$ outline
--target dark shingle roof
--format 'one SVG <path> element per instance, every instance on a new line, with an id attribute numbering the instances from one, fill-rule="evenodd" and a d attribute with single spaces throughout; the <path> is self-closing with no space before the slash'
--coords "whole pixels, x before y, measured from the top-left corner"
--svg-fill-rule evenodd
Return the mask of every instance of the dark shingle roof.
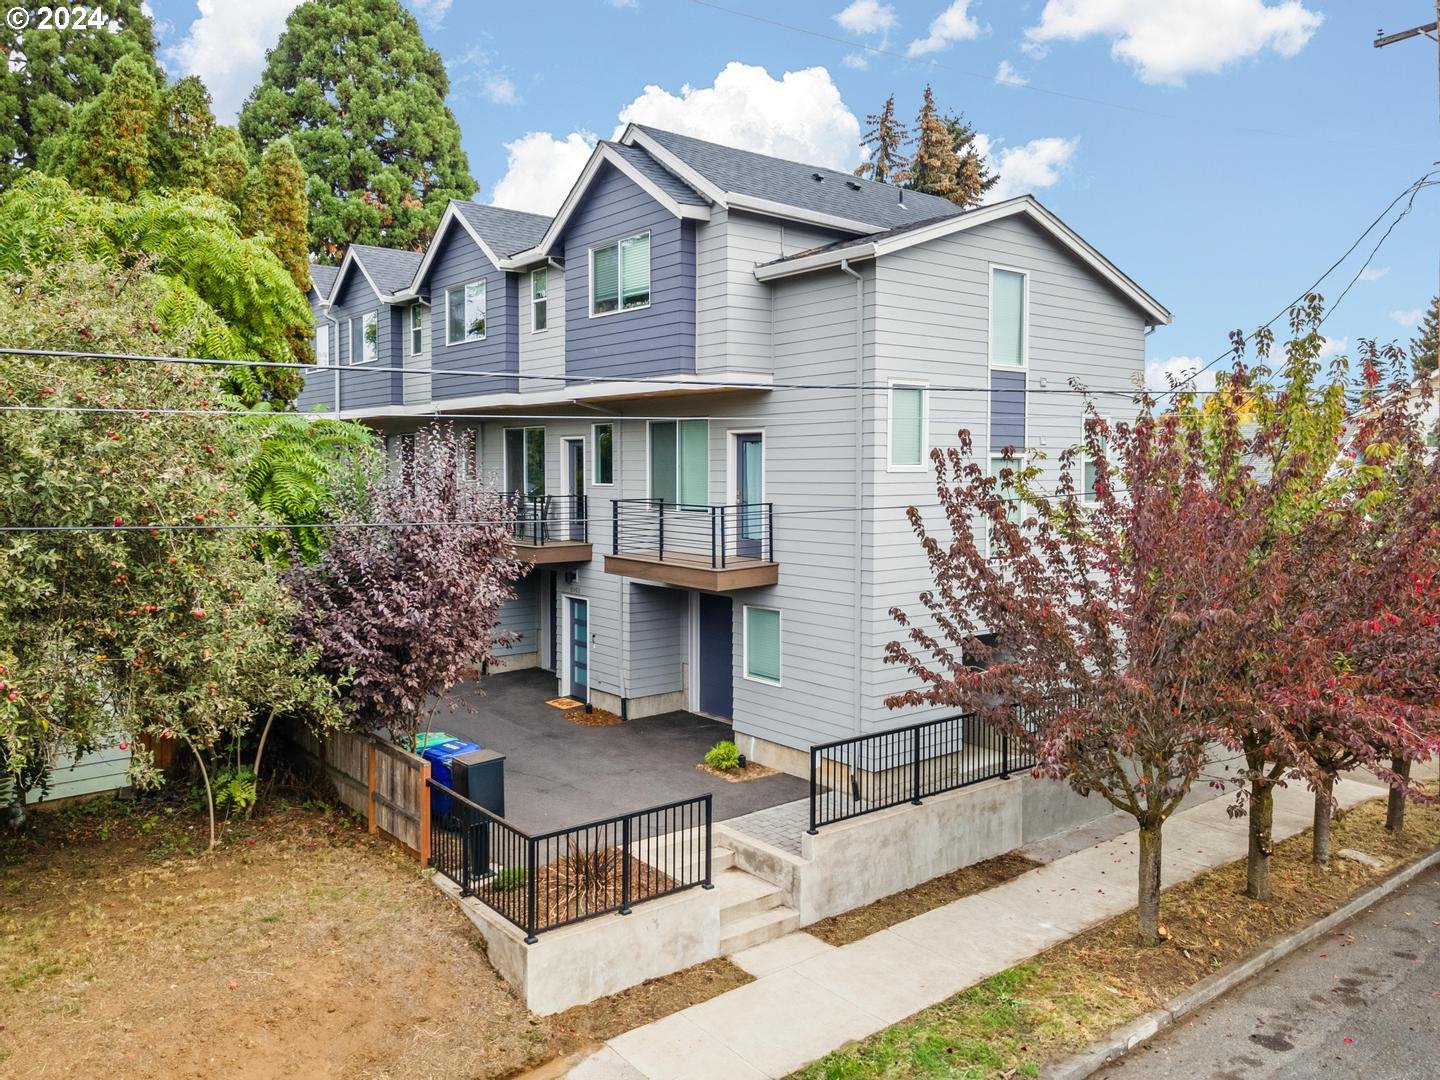
<path id="1" fill-rule="evenodd" d="M 948 213 L 918 220 L 910 224 L 865 235 L 849 237 L 800 251 L 757 265 L 766 266 L 793 261 L 824 253 L 871 243 L 906 233 L 968 212 L 960 209 L 958 213 Z"/>
<path id="2" fill-rule="evenodd" d="M 960 214 L 961 209 L 943 198 L 904 190 L 904 206 L 900 202 L 900 189 L 895 186 L 857 178 L 846 172 L 796 162 L 721 145 L 643 125 L 633 125 L 722 190 L 865 222 L 886 229 L 907 226 L 919 220 Z"/>
<path id="3" fill-rule="evenodd" d="M 309 268 L 311 284 L 311 288 L 322 298 L 328 298 L 339 268 L 335 266 L 311 264 Z"/>
<path id="4" fill-rule="evenodd" d="M 351 244 L 350 250 L 382 294 L 390 295 L 407 289 L 411 283 L 422 258 L 421 253 L 367 245 Z"/>
<path id="5" fill-rule="evenodd" d="M 683 205 L 707 206 L 708 201 L 687 184 L 666 169 L 642 149 L 608 141 L 606 145 L 677 202 Z"/>
<path id="6" fill-rule="evenodd" d="M 454 200 L 453 204 L 458 212 L 499 258 L 504 258 L 535 246 L 541 238 L 552 220 L 550 216 L 518 211 L 461 200 Z"/>

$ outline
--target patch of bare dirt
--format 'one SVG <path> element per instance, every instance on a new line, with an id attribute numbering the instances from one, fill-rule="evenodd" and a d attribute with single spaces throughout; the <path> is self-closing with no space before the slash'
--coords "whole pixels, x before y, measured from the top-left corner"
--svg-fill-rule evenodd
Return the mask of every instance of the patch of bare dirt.
<path id="1" fill-rule="evenodd" d="M 752 762 L 748 762 L 744 767 L 727 770 L 716 769 L 703 762 L 697 764 L 696 768 L 705 773 L 731 783 L 740 783 L 760 779 L 778 774 L 779 770 Z"/>

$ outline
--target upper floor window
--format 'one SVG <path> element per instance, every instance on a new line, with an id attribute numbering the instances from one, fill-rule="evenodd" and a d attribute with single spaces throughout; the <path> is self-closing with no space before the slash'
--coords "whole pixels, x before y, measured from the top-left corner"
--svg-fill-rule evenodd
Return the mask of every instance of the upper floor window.
<path id="1" fill-rule="evenodd" d="M 373 363 L 378 359 L 378 312 L 373 311 L 348 319 L 350 341 L 349 364 Z"/>
<path id="2" fill-rule="evenodd" d="M 532 271 L 531 276 L 532 332 L 538 332 L 546 330 L 548 326 L 548 268 L 542 267 Z"/>
<path id="3" fill-rule="evenodd" d="M 593 445 L 592 450 L 592 483 L 596 485 L 609 485 L 614 483 L 614 424 L 597 424 L 592 426 Z"/>
<path id="4" fill-rule="evenodd" d="M 1081 502 L 1086 505 L 1093 505 L 1099 502 L 1098 479 L 1098 471 L 1096 463 L 1085 449 L 1082 441 L 1081 447 L 1082 461 L 1082 479 Z M 1102 436 L 1099 441 L 1100 452 L 1103 455 L 1113 481 L 1117 464 L 1111 454 L 1109 439 Z"/>
<path id="5" fill-rule="evenodd" d="M 504 472 L 507 491 L 528 495 L 541 496 L 545 491 L 545 429 L 541 427 L 507 428 L 504 432 Z"/>
<path id="6" fill-rule="evenodd" d="M 317 366 L 328 366 L 330 362 L 329 347 L 329 324 L 322 321 L 317 328 L 315 338 L 315 362 Z"/>
<path id="7" fill-rule="evenodd" d="M 410 306 L 410 349 L 411 355 L 418 355 L 424 351 L 424 333 L 425 313 L 428 309 L 421 304 L 417 303 Z"/>
<path id="8" fill-rule="evenodd" d="M 447 346 L 465 342 L 483 340 L 486 336 L 486 321 L 485 314 L 486 288 L 484 280 L 450 288 L 446 292 L 447 320 L 446 342 Z"/>
<path id="9" fill-rule="evenodd" d="M 926 391 L 924 387 L 896 385 L 890 388 L 890 436 L 889 465 L 894 468 L 923 468 L 926 449 L 925 425 Z"/>
<path id="10" fill-rule="evenodd" d="M 1022 272 L 992 267 L 991 293 L 990 358 L 991 366 L 1008 367 L 1025 367 L 1028 345 L 1028 276 Z"/>
<path id="11" fill-rule="evenodd" d="M 650 498 L 684 506 L 702 507 L 709 503 L 709 431 L 707 419 L 674 421 L 656 421 L 650 423 Z"/>
<path id="12" fill-rule="evenodd" d="M 650 302 L 650 234 L 646 232 L 606 246 L 591 249 L 591 315 L 600 315 L 647 306 Z"/>

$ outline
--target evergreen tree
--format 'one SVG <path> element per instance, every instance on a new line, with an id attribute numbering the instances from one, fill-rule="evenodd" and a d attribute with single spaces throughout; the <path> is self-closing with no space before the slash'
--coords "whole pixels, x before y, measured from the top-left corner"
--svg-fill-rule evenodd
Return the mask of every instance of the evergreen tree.
<path id="1" fill-rule="evenodd" d="M 143 12 L 142 0 L 109 0 L 103 9 L 111 24 L 105 28 L 76 28 L 66 33 L 32 30 L 15 34 L 7 30 L 0 34 L 0 44 L 8 62 L 0 66 L 0 187 L 8 186 L 20 168 L 36 167 L 41 143 L 65 126 L 71 108 L 94 99 L 103 91 L 106 79 L 123 57 L 134 58 L 149 70 L 157 84 L 162 77 L 155 59 L 155 42 L 151 18 Z"/>
<path id="2" fill-rule="evenodd" d="M 972 125 L 966 122 L 961 114 L 947 117 L 944 122 L 949 132 L 958 162 L 956 177 L 955 193 L 948 197 L 956 204 L 967 208 L 978 205 L 984 196 L 999 180 L 999 174 L 991 171 L 984 157 L 975 146 L 976 133 Z"/>
<path id="3" fill-rule="evenodd" d="M 854 174 L 859 177 L 866 177 L 881 183 L 891 182 L 896 176 L 905 170 L 908 164 L 903 152 L 903 147 L 909 135 L 905 126 L 896 119 L 894 111 L 894 96 L 892 93 L 886 100 L 881 112 L 865 117 L 868 128 L 861 144 L 869 149 L 869 159 L 855 169 Z"/>
<path id="4" fill-rule="evenodd" d="M 1411 359 L 1416 373 L 1440 371 L 1440 327 L 1440 296 L 1436 296 L 1418 327 L 1419 335 L 1411 341 Z"/>
<path id="5" fill-rule="evenodd" d="M 898 178 L 908 188 L 955 201 L 961 193 L 958 184 L 960 159 L 956 151 L 954 138 L 945 120 L 940 114 L 935 102 L 932 88 L 927 84 L 924 93 L 922 106 L 917 118 L 915 128 L 915 149 L 910 161 Z"/>
<path id="6" fill-rule="evenodd" d="M 250 165 L 245 146 L 238 131 L 232 127 L 218 125 L 209 139 L 205 154 L 205 190 L 238 207 L 243 201 L 244 188 Z"/>
<path id="7" fill-rule="evenodd" d="M 161 99 L 152 64 L 137 56 L 122 57 L 96 97 L 72 109 L 63 128 L 45 141 L 40 150 L 40 168 L 92 193 L 121 201 L 131 199 L 150 182 L 153 170 L 151 140 L 160 117 Z"/>
<path id="8" fill-rule="evenodd" d="M 285 266 L 301 290 L 307 290 L 310 282 L 308 248 L 306 183 L 304 172 L 289 137 L 285 137 L 269 144 L 265 149 L 260 162 L 247 177 L 241 209 L 241 231 L 248 236 L 263 236 L 269 247 Z"/>
<path id="9" fill-rule="evenodd" d="M 156 186 L 174 191 L 207 189 L 207 153 L 217 128 L 208 90 L 198 77 L 191 75 L 163 90 L 160 112 L 150 139 L 150 150 Z"/>
<path id="10" fill-rule="evenodd" d="M 260 83 L 242 109 L 239 126 L 246 145 L 255 154 L 281 136 L 290 135 L 309 181 L 310 247 L 333 258 L 350 241 L 416 250 L 429 240 L 449 199 L 473 197 L 476 187 L 461 146 L 459 126 L 444 101 L 449 82 L 440 54 L 426 46 L 414 16 L 396 0 L 312 0 L 297 7 L 269 58 Z"/>

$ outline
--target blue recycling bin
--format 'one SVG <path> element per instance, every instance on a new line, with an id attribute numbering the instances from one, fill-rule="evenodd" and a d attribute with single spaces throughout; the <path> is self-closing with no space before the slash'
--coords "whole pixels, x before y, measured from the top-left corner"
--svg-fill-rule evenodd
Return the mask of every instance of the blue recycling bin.
<path id="1" fill-rule="evenodd" d="M 481 749 L 478 744 L 468 740 L 453 738 L 446 741 L 428 746 L 421 752 L 421 756 L 430 762 L 432 779 L 439 785 L 454 790 L 454 778 L 449 764 L 456 756 Z M 432 814 L 442 819 L 450 814 L 452 801 L 451 796 L 442 791 L 432 789 Z"/>

